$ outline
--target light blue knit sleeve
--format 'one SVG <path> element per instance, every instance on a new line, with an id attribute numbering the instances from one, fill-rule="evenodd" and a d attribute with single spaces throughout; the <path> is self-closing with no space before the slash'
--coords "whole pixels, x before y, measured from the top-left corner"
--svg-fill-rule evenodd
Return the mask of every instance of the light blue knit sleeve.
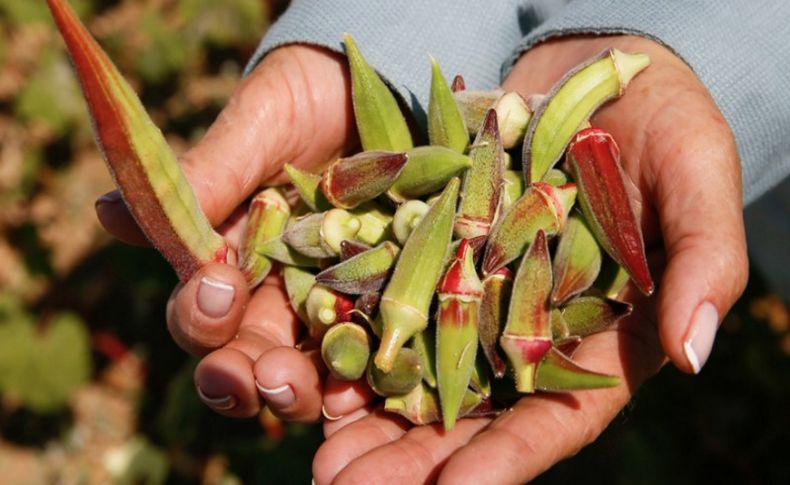
<path id="1" fill-rule="evenodd" d="M 575 0 L 527 34 L 503 66 L 503 76 L 522 53 L 546 39 L 575 34 L 634 34 L 649 37 L 670 48 L 689 64 L 711 93 L 734 133 L 742 162 L 745 202 L 749 203 L 778 183 L 790 173 L 790 0 Z"/>
<path id="2" fill-rule="evenodd" d="M 345 31 L 351 34 L 368 60 L 414 112 L 417 122 L 424 125 L 431 75 L 429 54 L 435 57 L 448 79 L 459 73 L 464 75 L 467 86 L 474 89 L 489 89 L 499 84 L 502 61 L 508 57 L 523 36 L 524 31 L 519 22 L 519 0 L 476 1 L 472 0 L 404 0 L 396 1 L 362 0 L 293 0 L 287 10 L 269 29 L 247 67 L 248 73 L 268 51 L 279 46 L 297 43 L 323 46 L 343 53 L 342 39 Z"/>

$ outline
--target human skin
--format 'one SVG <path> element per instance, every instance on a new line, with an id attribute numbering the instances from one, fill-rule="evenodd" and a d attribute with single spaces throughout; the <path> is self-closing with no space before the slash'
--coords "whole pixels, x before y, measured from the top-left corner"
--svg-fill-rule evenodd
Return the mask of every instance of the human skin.
<path id="1" fill-rule="evenodd" d="M 747 280 L 747 257 L 743 226 L 740 166 L 732 133 L 703 84 L 683 61 L 659 44 L 637 36 L 570 37 L 544 42 L 522 56 L 503 85 L 524 95 L 544 92 L 571 67 L 612 45 L 628 52 L 648 52 L 653 64 L 633 81 L 622 98 L 599 109 L 591 123 L 611 132 L 620 145 L 625 171 L 640 191 L 643 228 L 654 278 L 659 282 L 657 298 L 645 299 L 629 288 L 624 296 L 636 305 L 634 315 L 617 329 L 586 338 L 573 358 L 589 368 L 622 376 L 625 384 L 611 389 L 526 396 L 509 411 L 495 418 L 464 419 L 448 434 L 438 426 L 411 426 L 400 418 L 366 408 L 372 396 L 363 384 L 342 383 L 327 377 L 314 353 L 294 350 L 299 330 L 278 277 L 272 276 L 250 295 L 237 268 L 212 263 L 175 290 L 168 306 L 168 324 L 175 341 L 187 351 L 203 357 L 194 375 L 202 399 L 218 412 L 231 416 L 253 416 L 265 402 L 284 419 L 312 421 L 324 414 L 341 418 L 324 422 L 327 439 L 315 456 L 313 470 L 316 483 L 353 482 L 376 476 L 389 483 L 429 481 L 487 483 L 522 483 L 593 441 L 624 406 L 638 387 L 668 360 L 684 372 L 697 372 L 708 357 L 717 325 L 741 293 Z M 243 82 L 204 139 L 181 158 L 208 220 L 221 225 L 230 245 L 235 246 L 244 200 L 262 184 L 284 181 L 280 168 L 288 161 L 313 170 L 356 146 L 347 71 L 343 57 L 317 47 L 288 46 L 273 50 Z M 108 230 L 124 241 L 144 241 L 117 195 L 98 200 L 97 215 Z"/>

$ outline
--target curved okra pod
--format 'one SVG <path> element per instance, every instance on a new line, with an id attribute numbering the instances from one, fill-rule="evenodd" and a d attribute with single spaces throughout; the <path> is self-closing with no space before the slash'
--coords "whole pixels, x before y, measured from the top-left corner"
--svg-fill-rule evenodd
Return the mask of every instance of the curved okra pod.
<path id="1" fill-rule="evenodd" d="M 331 374 L 338 380 L 352 381 L 360 378 L 365 372 L 368 363 L 370 352 L 370 340 L 367 332 L 360 326 L 354 323 L 346 322 L 332 326 L 323 336 L 321 346 L 321 356 Z"/>
<path id="2" fill-rule="evenodd" d="M 429 309 L 436 285 L 441 275 L 445 256 L 452 236 L 452 228 L 460 182 L 454 177 L 411 235 L 402 250 L 392 277 L 381 298 L 380 311 L 383 322 L 383 332 L 380 347 L 375 358 L 375 365 L 385 372 L 390 370 L 398 350 L 415 334 L 427 327 Z"/>
<path id="3" fill-rule="evenodd" d="M 378 291 L 383 285 L 390 272 L 391 268 L 396 261 L 400 248 L 389 241 L 385 242 L 378 246 L 328 268 L 316 275 L 317 282 L 335 290 L 348 294 L 364 294 Z"/>
<path id="4" fill-rule="evenodd" d="M 620 379 L 616 376 L 603 374 L 591 371 L 580 366 L 555 348 L 552 348 L 538 365 L 535 381 L 535 388 L 543 391 L 556 392 L 613 387 L 619 385 Z"/>
<path id="5" fill-rule="evenodd" d="M 350 34 L 345 34 L 344 43 L 349 62 L 352 93 L 352 99 L 356 122 L 361 143 L 364 150 L 377 150 L 400 151 L 407 150 L 413 146 L 410 130 L 393 94 L 365 59 Z"/>
<path id="6" fill-rule="evenodd" d="M 400 395 L 409 393 L 414 388 L 419 385 L 423 377 L 423 362 L 421 356 L 412 349 L 404 347 L 398 350 L 393 362 L 390 370 L 385 372 L 378 367 L 371 361 L 368 366 L 367 371 L 367 381 L 373 391 L 379 395 L 384 396 Z"/>
<path id="7" fill-rule="evenodd" d="M 479 323 L 479 337 L 481 348 L 496 378 L 500 378 L 504 376 L 506 368 L 505 362 L 501 358 L 497 349 L 498 339 L 505 321 L 512 285 L 512 273 L 507 267 L 503 267 L 485 277 L 482 282 L 484 291 L 484 295 L 481 303 Z"/>
<path id="8" fill-rule="evenodd" d="M 257 286 L 268 274 L 272 267 L 272 263 L 269 258 L 258 253 L 256 249 L 263 242 L 278 237 L 282 232 L 290 215 L 290 209 L 280 190 L 273 188 L 269 188 L 259 193 L 252 199 L 248 213 L 248 221 L 240 241 L 238 252 L 239 261 L 238 266 L 251 288 Z"/>
<path id="9" fill-rule="evenodd" d="M 531 393 L 536 389 L 535 375 L 538 364 L 552 347 L 552 329 L 550 319 L 550 296 L 552 285 L 551 262 L 546 238 L 543 231 L 539 229 L 534 241 L 523 258 L 515 277 L 505 329 L 500 338 L 500 344 L 508 358 L 515 374 L 516 389 L 520 392 Z"/>
<path id="10" fill-rule="evenodd" d="M 455 224 L 455 234 L 460 238 L 470 238 L 488 235 L 499 207 L 504 181 L 504 152 L 499 134 L 496 112 L 489 109 L 471 150 L 472 166 L 466 173 L 464 177 L 460 207 Z"/>
<path id="11" fill-rule="evenodd" d="M 290 181 L 298 193 L 302 201 L 313 211 L 324 211 L 332 208 L 332 206 L 326 199 L 320 188 L 322 176 L 304 171 L 290 164 L 285 164 L 284 169 Z"/>
<path id="12" fill-rule="evenodd" d="M 646 54 L 628 54 L 615 49 L 610 49 L 574 69 L 564 76 L 552 89 L 533 116 L 528 126 L 523 145 L 523 155 L 524 175 L 527 183 L 540 181 L 546 173 L 561 157 L 574 134 L 582 128 L 590 116 L 600 105 L 613 98 L 621 96 L 632 78 L 649 65 L 650 59 Z"/>
<path id="13" fill-rule="evenodd" d="M 344 209 L 352 209 L 363 203 L 373 199 L 387 190 L 397 178 L 406 164 L 408 158 L 405 153 L 399 153 L 380 151 L 368 151 L 346 158 L 339 158 L 327 167 L 321 179 L 321 188 L 324 195 L 333 206 Z"/>
<path id="14" fill-rule="evenodd" d="M 602 259 L 601 250 L 583 217 L 578 212 L 574 212 L 569 217 L 565 228 L 560 236 L 553 263 L 555 285 L 552 294 L 552 303 L 556 305 L 560 304 L 591 287 L 595 281 L 600 271 Z"/>
<path id="15" fill-rule="evenodd" d="M 625 175 L 620 165 L 620 155 L 619 148 L 610 134 L 600 129 L 591 128 L 579 132 L 574 138 L 569 147 L 567 160 L 573 176 L 579 187 L 579 201 L 587 222 L 599 243 L 610 256 L 627 271 L 632 280 L 645 295 L 653 294 L 654 286 L 646 260 L 645 247 L 640 224 L 630 200 L 626 185 Z"/>
<path id="16" fill-rule="evenodd" d="M 428 113 L 428 132 L 431 145 L 443 146 L 463 153 L 468 145 L 469 138 L 465 124 L 451 90 L 444 77 L 436 60 L 432 58 L 432 77 Z"/>
<path id="17" fill-rule="evenodd" d="M 463 397 L 469 384 L 475 365 L 478 343 L 478 328 L 480 304 L 483 297 L 483 287 L 477 275 L 473 259 L 473 247 L 464 239 L 457 250 L 455 258 L 446 272 L 437 289 L 439 304 L 437 316 L 436 353 L 437 381 L 445 429 L 452 430 L 457 419 Z"/>
<path id="18" fill-rule="evenodd" d="M 445 147 L 433 146 L 420 146 L 407 151 L 408 162 L 398 178 L 390 188 L 387 193 L 390 198 L 396 202 L 400 203 L 409 199 L 431 194 L 442 189 L 454 177 L 459 175 L 473 164 L 470 157 Z"/>
<path id="19" fill-rule="evenodd" d="M 228 248 L 222 237 L 216 233 L 206 218 L 176 158 L 159 129 L 152 122 L 135 93 L 87 30 L 65 0 L 48 0 L 48 5 L 65 42 L 81 85 L 91 118 L 96 139 L 109 169 L 130 212 L 148 239 L 170 263 L 182 281 L 186 281 L 202 266 L 212 261 L 227 262 Z"/>
<path id="20" fill-rule="evenodd" d="M 483 262 L 483 273 L 488 275 L 519 257 L 534 238 L 539 229 L 549 236 L 557 234 L 562 230 L 576 195 L 576 184 L 568 184 L 562 187 L 555 187 L 542 183 L 529 185 L 522 197 L 515 202 L 496 223 L 490 234 Z"/>

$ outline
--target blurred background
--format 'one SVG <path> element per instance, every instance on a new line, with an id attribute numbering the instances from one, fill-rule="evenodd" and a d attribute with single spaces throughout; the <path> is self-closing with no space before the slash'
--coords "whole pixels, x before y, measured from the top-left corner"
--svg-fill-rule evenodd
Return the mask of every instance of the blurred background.
<path id="1" fill-rule="evenodd" d="M 265 412 L 255 419 L 233 420 L 215 415 L 198 400 L 191 381 L 195 362 L 173 344 L 164 325 L 164 305 L 177 277 L 155 251 L 127 246 L 112 241 L 95 222 L 93 200 L 114 187 L 94 144 L 78 85 L 43 0 L 0 0 L 0 478 L 3 483 L 45 484 L 144 483 L 309 483 L 311 458 L 322 440 L 320 426 L 284 424 Z M 753 269 L 749 288 L 724 323 L 709 363 L 697 378 L 666 368 L 646 385 L 597 442 L 542 476 L 538 483 L 708 483 L 790 483 L 790 315 L 786 301 L 770 290 L 757 270 Z M 198 139 L 227 100 L 260 36 L 288 1 L 284 0 L 69 0 L 131 83 L 178 153 Z"/>

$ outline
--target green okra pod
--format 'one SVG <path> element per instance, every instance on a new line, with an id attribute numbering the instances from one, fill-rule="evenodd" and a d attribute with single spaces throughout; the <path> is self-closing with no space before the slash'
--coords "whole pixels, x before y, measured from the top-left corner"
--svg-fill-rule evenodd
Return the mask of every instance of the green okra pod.
<path id="1" fill-rule="evenodd" d="M 345 34 L 344 39 L 345 47 L 349 62 L 351 79 L 352 99 L 356 122 L 361 143 L 364 150 L 383 150 L 399 152 L 407 150 L 413 146 L 410 130 L 393 94 L 363 56 L 350 34 Z"/>
<path id="2" fill-rule="evenodd" d="M 523 164 L 527 183 L 540 181 L 546 173 L 561 157 L 574 134 L 584 127 L 592 113 L 601 105 L 610 99 L 621 96 L 632 78 L 649 65 L 650 59 L 646 54 L 628 54 L 615 49 L 610 49 L 572 70 L 557 83 L 534 114 L 528 126 L 523 145 Z"/>
<path id="3" fill-rule="evenodd" d="M 453 222 L 460 183 L 458 179 L 452 179 L 443 192 L 411 235 L 402 250 L 391 279 L 382 295 L 380 306 L 380 312 L 383 322 L 383 332 L 380 347 L 375 358 L 375 365 L 385 372 L 390 370 L 398 350 L 415 334 L 427 327 L 429 307 L 443 267 L 444 258 L 451 240 Z"/>
<path id="4" fill-rule="evenodd" d="M 370 352 L 370 340 L 367 332 L 360 326 L 354 323 L 344 322 L 333 326 L 323 335 L 321 346 L 321 356 L 329 371 L 337 380 L 352 381 L 361 378 L 365 371 L 368 363 Z"/>
<path id="5" fill-rule="evenodd" d="M 539 364 L 537 369 L 535 387 L 541 391 L 560 392 L 587 389 L 593 389 L 613 387 L 619 385 L 620 379 L 616 376 L 603 374 L 591 371 L 580 366 L 557 349 L 552 348 Z"/>
<path id="6" fill-rule="evenodd" d="M 592 296 L 581 296 L 571 300 L 559 310 L 561 317 L 556 325 L 552 317 L 552 332 L 555 340 L 580 337 L 584 337 L 612 328 L 617 322 L 631 314 L 633 306 L 628 303 L 612 299 Z"/>
<path id="7" fill-rule="evenodd" d="M 407 201 L 400 205 L 393 216 L 393 232 L 396 238 L 401 245 L 405 244 L 412 231 L 414 230 L 430 208 L 428 204 L 420 200 L 415 199 Z"/>
<path id="8" fill-rule="evenodd" d="M 405 167 L 398 178 L 387 193 L 393 200 L 399 203 L 436 192 L 445 187 L 449 180 L 461 174 L 472 165 L 472 160 L 468 156 L 445 147 L 435 146 L 420 146 L 407 151 L 409 159 Z"/>
<path id="9" fill-rule="evenodd" d="M 315 284 L 315 276 L 308 270 L 303 268 L 292 266 L 283 266 L 283 277 L 287 294 L 292 308 L 299 317 L 302 322 L 307 322 L 308 318 L 306 306 L 307 297 L 311 289 Z"/>
<path id="10" fill-rule="evenodd" d="M 421 356 L 423 363 L 423 381 L 434 389 L 437 385 L 436 364 L 436 342 L 435 337 L 436 331 L 431 325 L 424 330 L 415 334 L 410 343 L 410 347 Z"/>
<path id="11" fill-rule="evenodd" d="M 391 396 L 385 400 L 384 409 L 389 412 L 397 413 L 409 420 L 412 424 L 421 425 L 436 423 L 442 421 L 437 391 L 422 383 L 411 390 L 408 394 Z M 475 411 L 484 401 L 482 396 L 469 389 L 464 395 L 458 417 L 463 417 Z"/>
<path id="12" fill-rule="evenodd" d="M 310 289 L 307 295 L 305 303 L 305 307 L 307 319 L 304 321 L 307 324 L 310 337 L 315 338 L 320 338 L 333 325 L 337 323 L 351 321 L 351 316 L 350 312 L 354 309 L 354 301 L 349 297 L 320 284 L 315 284 Z"/>
<path id="13" fill-rule="evenodd" d="M 290 215 L 290 209 L 280 190 L 272 187 L 259 193 L 252 199 L 248 213 L 248 221 L 241 238 L 238 251 L 239 267 L 246 280 L 251 288 L 256 287 L 268 274 L 273 266 L 269 258 L 260 254 L 256 250 L 261 243 L 277 237 L 282 233 Z"/>
<path id="14" fill-rule="evenodd" d="M 398 350 L 390 368 L 388 372 L 384 372 L 371 361 L 368 366 L 367 371 L 367 381 L 373 391 L 379 395 L 384 396 L 389 396 L 406 394 L 419 385 L 423 377 L 423 362 L 421 356 L 416 352 L 409 348 L 403 347 Z"/>
<path id="15" fill-rule="evenodd" d="M 371 249 L 371 246 L 365 244 L 357 241 L 351 240 L 342 240 L 340 246 L 340 252 L 339 256 L 341 261 L 345 261 L 351 258 Z"/>
<path id="16" fill-rule="evenodd" d="M 504 174 L 504 183 L 502 195 L 502 201 L 501 210 L 507 210 L 525 193 L 525 186 L 523 178 L 519 171 L 511 170 L 506 170 Z"/>
<path id="17" fill-rule="evenodd" d="M 304 171 L 290 164 L 284 164 L 284 170 L 290 181 L 298 193 L 302 201 L 313 211 L 323 211 L 331 209 L 332 205 L 326 199 L 321 189 L 321 176 L 310 172 Z"/>
<path id="18" fill-rule="evenodd" d="M 481 348 L 496 378 L 501 378 L 505 375 L 506 365 L 497 351 L 498 339 L 505 322 L 512 285 L 512 273 L 506 266 L 484 277 L 483 282 L 484 295 L 481 302 L 479 322 L 479 337 Z"/>
<path id="19" fill-rule="evenodd" d="M 428 114 L 428 132 L 431 145 L 444 146 L 463 154 L 470 139 L 467 130 L 457 104 L 436 60 L 432 58 L 432 75 Z"/>
<path id="20" fill-rule="evenodd" d="M 554 275 L 554 288 L 552 292 L 552 304 L 558 305 L 590 288 L 596 279 L 600 271 L 602 259 L 602 252 L 582 215 L 575 211 L 570 216 L 560 237 L 553 263 Z"/>
<path id="21" fill-rule="evenodd" d="M 326 269 L 315 276 L 317 282 L 338 291 L 348 294 L 364 294 L 378 291 L 383 285 L 393 266 L 400 250 L 398 246 L 386 240 L 381 245 L 359 254 Z"/>

